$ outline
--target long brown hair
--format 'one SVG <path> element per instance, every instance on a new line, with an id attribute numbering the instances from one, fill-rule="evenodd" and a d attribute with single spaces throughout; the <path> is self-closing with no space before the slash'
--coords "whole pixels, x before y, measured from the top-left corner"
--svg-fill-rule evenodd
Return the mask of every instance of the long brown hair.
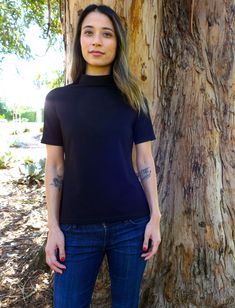
<path id="1" fill-rule="evenodd" d="M 91 4 L 84 9 L 81 14 L 78 21 L 76 33 L 74 42 L 73 51 L 72 65 L 71 70 L 71 77 L 74 83 L 77 83 L 81 75 L 85 73 L 86 67 L 86 62 L 84 59 L 82 54 L 80 41 L 81 29 L 84 18 L 90 13 L 94 11 L 97 11 L 109 17 L 113 24 L 117 40 L 117 46 L 115 58 L 112 64 L 112 72 L 114 80 L 117 86 L 127 99 L 127 101 L 134 110 L 139 111 L 142 109 L 147 114 L 147 102 L 138 84 L 137 80 L 131 72 L 129 66 L 127 56 L 127 45 L 126 32 L 123 26 L 119 17 L 114 10 L 112 10 L 109 6 L 101 5 Z"/>

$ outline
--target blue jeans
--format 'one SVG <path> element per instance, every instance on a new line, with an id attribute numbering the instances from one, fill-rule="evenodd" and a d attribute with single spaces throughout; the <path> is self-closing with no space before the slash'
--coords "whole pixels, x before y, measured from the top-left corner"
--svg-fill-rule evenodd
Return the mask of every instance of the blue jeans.
<path id="1" fill-rule="evenodd" d="M 142 278 L 147 261 L 141 256 L 144 238 L 145 227 L 149 220 L 149 215 L 144 217 L 109 223 L 89 224 L 85 225 L 69 224 L 60 224 L 65 237 L 65 243 L 66 259 L 64 263 L 67 267 L 62 274 L 54 273 L 54 308 L 89 308 L 98 272 L 105 254 L 107 255 L 109 271 L 111 282 L 112 308 L 138 308 L 139 294 Z"/>

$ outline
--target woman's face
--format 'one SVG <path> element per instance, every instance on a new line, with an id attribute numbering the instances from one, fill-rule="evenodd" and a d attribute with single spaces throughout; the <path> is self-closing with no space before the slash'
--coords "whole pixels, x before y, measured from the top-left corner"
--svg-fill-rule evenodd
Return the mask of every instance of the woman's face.
<path id="1" fill-rule="evenodd" d="M 80 39 L 82 55 L 86 62 L 86 74 L 95 75 L 104 75 L 109 74 L 111 70 L 111 66 L 116 54 L 117 41 L 114 28 L 111 20 L 106 15 L 99 12 L 91 12 L 84 18 L 81 29 L 81 34 Z"/>

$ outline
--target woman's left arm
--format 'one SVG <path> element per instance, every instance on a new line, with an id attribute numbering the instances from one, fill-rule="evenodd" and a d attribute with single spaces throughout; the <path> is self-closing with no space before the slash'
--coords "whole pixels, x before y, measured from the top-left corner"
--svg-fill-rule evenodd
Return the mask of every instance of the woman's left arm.
<path id="1" fill-rule="evenodd" d="M 157 183 L 157 179 L 154 161 L 152 153 L 151 141 L 147 141 L 142 143 L 136 144 L 136 162 L 138 173 L 139 180 L 140 180 L 146 196 L 149 205 L 151 218 L 147 225 L 146 224 L 145 235 L 143 245 L 143 249 L 145 252 L 148 248 L 148 243 L 151 238 L 152 243 L 151 248 L 140 256 L 145 257 L 145 260 L 147 260 L 153 256 L 157 251 L 159 245 L 161 241 L 160 228 L 160 223 L 161 215 L 159 207 L 158 198 Z"/>

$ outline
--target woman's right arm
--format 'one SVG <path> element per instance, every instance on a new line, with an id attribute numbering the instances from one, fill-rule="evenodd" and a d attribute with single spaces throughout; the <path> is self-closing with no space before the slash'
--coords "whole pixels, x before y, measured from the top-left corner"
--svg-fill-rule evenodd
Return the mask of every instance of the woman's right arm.
<path id="1" fill-rule="evenodd" d="M 63 183 L 64 167 L 64 152 L 62 146 L 46 145 L 47 155 L 45 170 L 45 175 L 46 197 L 48 217 L 48 233 L 47 242 L 45 250 L 46 254 L 46 262 L 50 267 L 54 271 L 62 274 L 62 269 L 66 268 L 64 265 L 57 261 L 56 254 L 59 248 L 59 257 L 61 261 L 65 261 L 64 236 L 59 226 L 59 208 L 60 204 L 62 187 Z"/>

